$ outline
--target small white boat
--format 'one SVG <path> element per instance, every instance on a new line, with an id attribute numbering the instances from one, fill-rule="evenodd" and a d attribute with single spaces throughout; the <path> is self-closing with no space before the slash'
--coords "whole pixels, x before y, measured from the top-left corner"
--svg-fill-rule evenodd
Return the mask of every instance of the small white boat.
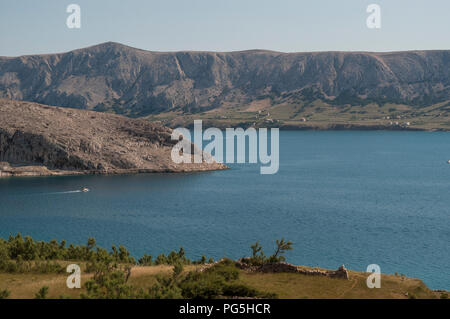
<path id="1" fill-rule="evenodd" d="M 447 163 L 450 164 L 450 160 L 448 160 Z"/>
<path id="2" fill-rule="evenodd" d="M 90 191 L 89 188 L 85 187 L 84 187 L 80 190 L 83 192 L 89 192 Z"/>

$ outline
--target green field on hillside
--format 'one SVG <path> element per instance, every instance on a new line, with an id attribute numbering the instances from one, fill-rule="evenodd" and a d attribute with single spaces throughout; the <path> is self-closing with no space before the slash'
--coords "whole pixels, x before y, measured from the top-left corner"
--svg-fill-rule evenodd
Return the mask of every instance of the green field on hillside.
<path id="1" fill-rule="evenodd" d="M 320 100 L 310 102 L 292 103 L 283 102 L 279 104 L 275 104 L 269 99 L 254 101 L 248 105 L 223 107 L 204 112 L 194 113 L 184 113 L 177 111 L 163 113 L 147 116 L 148 120 L 157 121 L 172 127 L 187 127 L 192 126 L 194 120 L 203 119 L 204 125 L 222 128 L 239 126 L 246 127 L 271 127 L 307 129 L 332 129 L 338 127 L 345 127 L 349 129 L 355 129 L 362 127 L 377 129 L 390 129 L 395 130 L 402 129 L 425 130 L 450 130 L 450 102 L 448 101 L 425 107 L 420 107 L 397 104 L 386 104 L 380 105 L 373 103 L 359 106 L 351 105 L 337 106 L 328 104 Z"/>

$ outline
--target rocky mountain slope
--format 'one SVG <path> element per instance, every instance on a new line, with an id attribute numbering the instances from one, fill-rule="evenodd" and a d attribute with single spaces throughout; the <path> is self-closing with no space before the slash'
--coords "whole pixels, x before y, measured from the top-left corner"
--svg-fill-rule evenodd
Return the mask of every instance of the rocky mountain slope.
<path id="1" fill-rule="evenodd" d="M 172 147 L 177 142 L 171 140 L 171 129 L 139 119 L 132 119 L 117 115 L 81 110 L 40 105 L 35 103 L 15 101 L 0 99 L 0 176 L 21 175 L 44 175 L 100 173 L 170 172 L 198 171 L 220 169 L 226 168 L 221 163 L 175 164 L 171 158 Z"/>
<path id="2" fill-rule="evenodd" d="M 55 54 L 0 58 L 0 97 L 11 99 L 32 101 L 45 104 L 110 111 L 132 116 L 141 116 L 174 110 L 193 112 L 248 103 L 255 100 L 269 97 L 280 100 L 321 100 L 337 105 L 393 102 L 421 106 L 450 100 L 450 51 L 415 51 L 384 53 L 350 52 L 285 53 L 259 50 L 223 53 L 213 52 L 153 52 L 141 50 L 110 42 L 61 54 Z"/>

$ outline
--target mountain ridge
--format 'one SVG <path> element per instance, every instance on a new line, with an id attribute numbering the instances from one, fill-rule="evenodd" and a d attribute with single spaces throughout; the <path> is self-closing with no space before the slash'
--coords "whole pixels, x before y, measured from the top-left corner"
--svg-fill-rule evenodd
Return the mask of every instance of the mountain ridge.
<path id="1" fill-rule="evenodd" d="M 401 50 L 385 51 L 345 50 L 332 50 L 310 51 L 281 51 L 266 49 L 261 49 L 257 48 L 240 50 L 223 51 L 207 50 L 170 50 L 166 51 L 152 50 L 148 50 L 139 48 L 129 45 L 114 41 L 108 41 L 91 45 L 83 47 L 59 52 L 35 54 L 24 54 L 12 56 L 4 56 L 0 55 L 0 58 L 11 58 L 11 59 L 23 57 L 35 56 L 39 56 L 60 55 L 76 51 L 80 51 L 99 47 L 100 48 L 111 46 L 126 48 L 141 51 L 153 53 L 180 53 L 184 52 L 203 53 L 234 53 L 257 52 L 263 52 L 283 54 L 303 54 L 326 53 L 354 53 L 381 54 L 404 53 L 413 52 L 411 53 L 422 52 L 437 52 L 450 51 L 447 49 L 417 49 Z"/>
<path id="2" fill-rule="evenodd" d="M 281 101 L 293 103 L 318 99 L 337 105 L 375 103 L 401 103 L 418 107 L 450 100 L 450 50 L 421 50 L 386 52 L 333 51 L 288 53 L 263 50 L 255 50 L 224 52 L 192 51 L 163 52 L 142 50 L 114 42 L 107 42 L 96 45 L 63 53 L 12 57 L 0 57 L 0 97 L 11 99 L 30 101 L 45 104 L 112 112 L 137 117 L 175 110 L 186 112 L 199 112 L 217 108 L 238 106 L 269 96 L 275 105 Z"/>

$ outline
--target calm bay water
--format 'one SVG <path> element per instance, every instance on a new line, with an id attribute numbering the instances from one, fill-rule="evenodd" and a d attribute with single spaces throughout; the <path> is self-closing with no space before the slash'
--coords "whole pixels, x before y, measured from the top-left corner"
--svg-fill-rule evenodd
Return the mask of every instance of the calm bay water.
<path id="1" fill-rule="evenodd" d="M 108 248 L 113 244 L 123 244 L 137 257 L 145 253 L 154 255 L 184 246 L 190 258 L 198 258 L 203 254 L 217 258 L 225 256 L 237 258 L 250 254 L 249 246 L 256 241 L 260 241 L 268 254 L 272 251 L 274 239 L 284 237 L 294 242 L 294 250 L 287 254 L 288 262 L 335 269 L 342 264 L 351 269 L 363 271 L 370 264 L 379 264 L 383 273 L 400 273 L 423 279 L 430 288 L 450 288 L 450 166 L 446 162 L 450 157 L 450 134 L 437 132 L 293 132 L 280 132 L 280 171 L 274 175 L 259 175 L 259 164 L 230 165 L 232 170 L 190 174 L 18 178 L 0 179 L 0 236 L 4 238 L 18 232 L 38 240 L 63 239 L 75 243 L 85 243 L 88 237 L 95 237 L 99 245 Z M 84 186 L 91 188 L 89 193 L 73 192 Z"/>

